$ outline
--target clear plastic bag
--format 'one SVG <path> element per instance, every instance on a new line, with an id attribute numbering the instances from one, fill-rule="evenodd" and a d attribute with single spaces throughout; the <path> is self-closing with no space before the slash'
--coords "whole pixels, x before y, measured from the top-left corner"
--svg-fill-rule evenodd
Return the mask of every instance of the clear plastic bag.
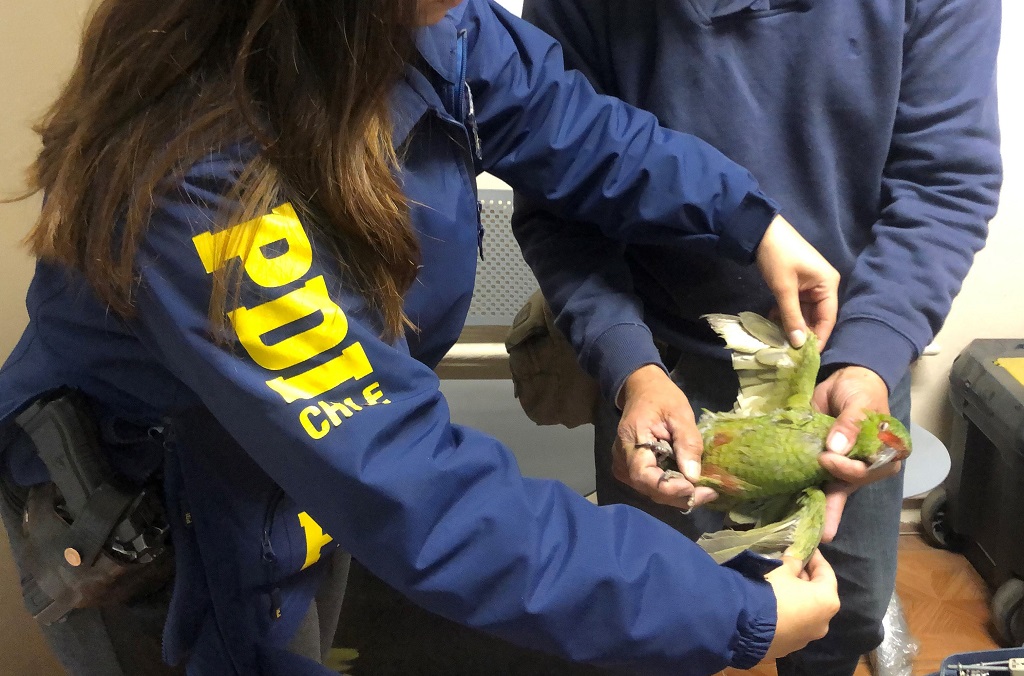
<path id="1" fill-rule="evenodd" d="M 884 637 L 882 643 L 868 656 L 874 676 L 911 676 L 913 671 L 913 662 L 920 649 L 920 644 L 910 633 L 900 601 L 895 591 L 890 600 L 883 622 Z"/>

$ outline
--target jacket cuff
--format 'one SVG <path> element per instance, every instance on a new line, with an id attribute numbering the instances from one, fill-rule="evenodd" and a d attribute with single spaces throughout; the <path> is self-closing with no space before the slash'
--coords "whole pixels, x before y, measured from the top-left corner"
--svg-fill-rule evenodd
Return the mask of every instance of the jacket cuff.
<path id="1" fill-rule="evenodd" d="M 841 321 L 835 328 L 822 357 L 822 373 L 826 375 L 845 365 L 857 365 L 870 369 L 880 376 L 891 393 L 907 371 L 910 365 L 919 355 L 919 350 L 908 338 L 880 320 L 862 317 Z"/>
<path id="2" fill-rule="evenodd" d="M 656 348 L 649 328 L 641 324 L 617 324 L 608 329 L 602 334 L 594 342 L 584 361 L 585 370 L 596 377 L 600 385 L 601 393 L 605 400 L 615 404 L 620 390 L 628 376 L 641 367 L 650 364 L 657 365 L 667 372 Z"/>
<path id="3" fill-rule="evenodd" d="M 778 205 L 758 190 L 747 193 L 737 206 L 728 222 L 728 226 L 720 235 L 717 250 L 720 255 L 744 264 L 751 264 L 754 260 L 757 249 L 768 227 L 779 211 Z"/>
<path id="4" fill-rule="evenodd" d="M 745 597 L 742 606 L 744 610 L 738 617 L 736 635 L 730 647 L 731 651 L 730 666 L 742 670 L 748 670 L 763 660 L 774 638 L 777 621 L 777 604 L 775 595 L 770 584 L 762 580 L 756 581 L 744 577 L 745 584 L 737 591 Z"/>

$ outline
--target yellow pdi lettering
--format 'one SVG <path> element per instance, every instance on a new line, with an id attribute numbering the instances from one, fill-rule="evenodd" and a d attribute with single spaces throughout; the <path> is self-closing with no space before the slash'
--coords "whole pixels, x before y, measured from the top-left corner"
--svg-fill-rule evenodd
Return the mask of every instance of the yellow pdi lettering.
<path id="1" fill-rule="evenodd" d="M 212 273 L 231 260 L 238 258 L 243 259 L 245 272 L 254 283 L 267 288 L 276 288 L 298 280 L 309 271 L 312 264 L 312 250 L 311 245 L 292 206 L 286 203 L 274 209 L 272 213 L 253 220 L 244 222 L 216 233 L 204 232 L 194 237 L 193 242 L 207 273 Z M 288 248 L 278 255 L 268 258 L 264 253 L 267 246 L 283 241 Z"/>
<path id="2" fill-rule="evenodd" d="M 372 367 L 361 345 L 357 342 L 348 347 L 338 356 L 301 374 L 288 378 L 277 378 L 267 381 L 267 385 L 281 396 L 288 404 L 300 399 L 308 399 L 316 397 L 351 379 L 359 379 L 372 373 Z"/>
<path id="3" fill-rule="evenodd" d="M 322 548 L 333 540 L 331 536 L 323 532 L 322 528 L 305 512 L 298 513 L 299 522 L 304 532 L 306 544 L 306 556 L 302 569 L 307 568 L 318 561 L 320 559 Z"/>
<path id="4" fill-rule="evenodd" d="M 257 364 L 273 372 L 292 368 L 339 345 L 347 336 L 349 325 L 344 312 L 329 296 L 324 278 L 320 275 L 278 298 L 251 308 L 240 307 L 227 314 L 242 346 Z M 203 233 L 193 238 L 194 245 L 207 272 L 211 274 L 233 259 L 242 259 L 246 273 L 253 282 L 266 288 L 275 288 L 299 281 L 312 267 L 312 247 L 290 203 L 274 208 L 270 214 L 216 233 Z M 267 385 L 289 403 L 302 399 L 315 398 L 347 381 L 365 377 L 373 371 L 361 343 L 354 342 L 332 359 L 287 378 L 279 377 L 268 380 Z M 321 315 L 318 324 L 270 344 L 265 341 L 268 334 L 317 313 Z M 305 408 L 300 418 L 307 433 L 314 438 L 327 433 L 323 425 L 317 426 L 311 418 L 315 413 Z M 286 246 L 274 256 L 268 256 L 268 246 L 281 243 Z"/>
<path id="5" fill-rule="evenodd" d="M 348 321 L 341 309 L 329 296 L 322 274 L 306 282 L 303 286 L 280 297 L 249 309 L 241 307 L 227 314 L 242 345 L 255 362 L 267 369 L 276 371 L 292 367 L 332 348 L 341 343 L 348 333 Z M 275 330 L 317 313 L 322 313 L 322 319 L 317 325 L 270 345 L 265 342 L 265 336 Z"/>

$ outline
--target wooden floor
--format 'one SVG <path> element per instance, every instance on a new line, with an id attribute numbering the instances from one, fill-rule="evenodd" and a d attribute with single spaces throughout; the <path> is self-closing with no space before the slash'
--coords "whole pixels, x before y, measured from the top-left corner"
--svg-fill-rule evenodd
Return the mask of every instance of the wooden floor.
<path id="1" fill-rule="evenodd" d="M 926 676 L 937 671 L 944 658 L 955 653 L 998 648 L 988 609 L 989 591 L 980 577 L 962 556 L 930 547 L 917 534 L 903 534 L 901 538 L 897 579 L 897 590 L 911 633 L 921 646 L 914 664 L 913 676 Z M 738 676 L 742 674 L 753 674 L 757 676 L 776 676 L 774 666 L 757 668 L 746 672 L 728 670 L 720 676 Z M 865 659 L 856 672 L 856 676 L 870 676 L 871 671 Z"/>

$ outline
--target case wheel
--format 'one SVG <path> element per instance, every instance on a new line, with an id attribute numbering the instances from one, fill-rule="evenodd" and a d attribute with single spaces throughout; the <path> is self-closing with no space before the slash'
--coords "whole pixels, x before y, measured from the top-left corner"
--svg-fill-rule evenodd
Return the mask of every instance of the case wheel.
<path id="1" fill-rule="evenodd" d="M 947 518 L 948 501 L 945 488 L 940 486 L 929 493 L 924 500 L 921 507 L 921 528 L 924 539 L 934 547 L 954 551 L 960 548 L 958 536 L 952 529 Z"/>
<path id="2" fill-rule="evenodd" d="M 1006 645 L 1017 646 L 1024 644 L 1024 593 L 1024 581 L 1016 578 L 1011 578 L 997 589 L 991 601 L 992 620 L 999 635 Z"/>

